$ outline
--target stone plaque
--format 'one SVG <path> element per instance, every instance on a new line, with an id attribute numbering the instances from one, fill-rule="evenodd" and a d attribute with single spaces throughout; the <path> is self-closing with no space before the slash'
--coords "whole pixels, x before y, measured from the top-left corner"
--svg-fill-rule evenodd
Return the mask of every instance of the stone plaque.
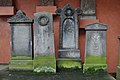
<path id="1" fill-rule="evenodd" d="M 21 10 L 19 10 L 16 15 L 10 18 L 9 18 L 8 22 L 10 23 L 11 31 L 11 39 L 10 43 L 11 47 L 11 56 L 10 69 L 23 69 L 21 70 L 26 69 L 24 70 L 32 69 L 32 36 L 31 32 L 32 34 L 31 28 L 32 24 L 32 20 L 25 16 L 25 12 L 24 14 Z M 24 60 L 24 64 L 23 62 Z"/>
<path id="2" fill-rule="evenodd" d="M 49 70 L 46 72 L 56 72 L 56 63 L 55 56 L 54 43 L 54 39 L 53 24 L 53 17 L 51 13 L 43 12 L 39 12 L 41 13 L 35 13 L 34 18 L 34 58 L 35 56 L 34 61 L 34 71 L 45 72 L 46 67 L 47 68 L 51 68 L 53 70 Z M 42 62 L 38 62 L 38 60 L 40 61 Z M 45 62 L 48 61 L 47 63 Z"/>
<path id="3" fill-rule="evenodd" d="M 66 57 L 66 59 L 70 59 L 70 58 L 74 60 L 74 59 L 78 59 L 78 61 L 80 61 L 80 54 L 80 50 L 78 48 L 78 29 L 79 31 L 78 26 L 78 15 L 82 14 L 81 13 L 81 10 L 78 8 L 74 9 L 76 8 L 74 8 L 69 4 L 67 4 L 63 9 L 59 9 L 59 7 L 56 12 L 57 15 L 60 16 L 60 44 L 58 56 L 58 61 L 59 59 L 62 60 L 63 58 L 63 62 Z M 79 63 L 79 65 L 75 65 L 78 67 L 80 66 L 80 62 Z M 58 63 L 60 62 L 59 60 Z"/>
<path id="4" fill-rule="evenodd" d="M 0 6 L 12 6 L 13 4 L 13 0 L 0 0 Z"/>
<path id="5" fill-rule="evenodd" d="M 81 0 L 81 8 L 83 12 L 83 13 L 81 17 L 81 19 L 96 19 L 96 10 L 95 12 L 96 7 L 95 0 Z"/>
<path id="6" fill-rule="evenodd" d="M 90 24 L 85 27 L 86 33 L 86 41 L 85 56 L 86 54 L 85 61 L 85 69 L 92 68 L 90 67 L 95 68 L 101 69 L 106 68 L 106 35 L 107 25 L 106 25 L 99 23 L 92 23 L 94 24 Z"/>
<path id="7" fill-rule="evenodd" d="M 54 0 L 39 0 L 40 2 L 40 6 L 53 6 L 54 4 Z"/>

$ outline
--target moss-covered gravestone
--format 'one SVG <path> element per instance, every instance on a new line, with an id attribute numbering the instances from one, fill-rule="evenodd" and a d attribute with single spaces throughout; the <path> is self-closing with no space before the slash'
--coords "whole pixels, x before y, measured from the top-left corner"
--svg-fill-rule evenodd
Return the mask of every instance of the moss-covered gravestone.
<path id="1" fill-rule="evenodd" d="M 86 26 L 85 28 L 86 32 L 86 41 L 85 56 L 86 54 L 85 59 L 84 69 L 86 72 L 86 70 L 91 73 L 92 72 L 100 72 L 105 70 L 107 66 L 106 63 L 106 35 L 107 25 L 99 23 L 95 23 L 87 25 Z"/>
<path id="2" fill-rule="evenodd" d="M 40 13 L 35 13 L 34 16 L 34 64 L 33 62 L 34 66 L 34 72 L 53 73 L 57 72 L 56 71 L 56 61 L 55 56 L 54 43 L 54 39 L 53 24 L 53 17 L 51 13 L 43 12 L 38 12 Z"/>
<path id="3" fill-rule="evenodd" d="M 119 42 L 119 63 L 117 67 L 117 80 L 120 80 L 120 35 L 118 36 Z"/>
<path id="4" fill-rule="evenodd" d="M 57 15 L 60 16 L 60 39 L 59 50 L 57 62 L 57 65 L 59 69 L 72 69 L 81 68 L 80 52 L 80 49 L 78 47 L 78 35 L 79 31 L 78 24 L 78 15 L 82 14 L 81 13 L 81 10 L 78 8 L 74 8 L 69 4 L 68 4 L 62 9 L 58 8 L 56 12 Z"/>
<path id="5" fill-rule="evenodd" d="M 11 35 L 10 46 L 11 44 L 11 58 L 9 68 L 11 70 L 31 70 L 33 69 L 32 58 L 32 37 L 31 32 L 32 20 L 25 16 L 25 14 L 20 10 L 19 10 L 16 15 L 10 18 L 9 18 L 8 22 L 10 23 Z"/>

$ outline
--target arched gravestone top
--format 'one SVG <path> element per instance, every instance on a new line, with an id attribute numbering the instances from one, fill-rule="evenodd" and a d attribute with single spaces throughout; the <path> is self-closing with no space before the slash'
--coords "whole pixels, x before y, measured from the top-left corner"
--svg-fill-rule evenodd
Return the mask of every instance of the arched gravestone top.
<path id="1" fill-rule="evenodd" d="M 98 23 L 94 23 L 86 25 L 85 30 L 88 31 L 106 31 L 108 28 L 106 24 Z"/>
<path id="2" fill-rule="evenodd" d="M 16 15 L 11 17 L 11 18 L 8 19 L 8 22 L 11 23 L 32 23 L 33 22 L 32 19 L 28 18 L 24 12 L 20 10 L 18 11 L 17 11 Z"/>

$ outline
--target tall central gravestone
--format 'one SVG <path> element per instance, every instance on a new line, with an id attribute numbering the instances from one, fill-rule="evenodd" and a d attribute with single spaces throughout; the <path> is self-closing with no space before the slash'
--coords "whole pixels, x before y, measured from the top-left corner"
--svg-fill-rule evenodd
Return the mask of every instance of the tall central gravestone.
<path id="1" fill-rule="evenodd" d="M 63 9 L 59 9 L 59 7 L 56 12 L 59 17 L 60 15 L 60 39 L 59 50 L 58 57 L 57 61 L 59 69 L 60 68 L 81 68 L 80 59 L 80 51 L 78 47 L 78 35 L 79 31 L 78 24 L 78 15 L 82 14 L 81 13 L 81 10 L 78 8 L 74 8 L 69 4 L 67 4 Z"/>
<path id="2" fill-rule="evenodd" d="M 53 28 L 54 30 L 53 25 L 53 17 L 51 13 L 45 12 L 38 12 L 40 13 L 35 13 L 34 18 L 34 64 L 33 62 L 34 66 L 34 71 L 37 72 L 51 72 L 55 73 L 56 71 L 56 61 L 55 57 L 54 42 L 54 35 Z"/>
<path id="3" fill-rule="evenodd" d="M 11 39 L 10 43 L 11 47 L 11 58 L 9 68 L 9 69 L 13 70 L 11 69 L 20 70 L 31 70 L 33 69 L 32 56 L 32 28 L 31 30 L 32 26 L 32 19 L 30 19 L 24 15 L 26 14 L 20 10 L 19 10 L 16 15 L 11 17 L 12 18 L 9 18 L 8 22 L 10 23 L 11 31 Z"/>
<path id="4" fill-rule="evenodd" d="M 92 69 L 93 71 L 97 71 L 106 69 L 107 65 L 106 64 L 106 35 L 107 25 L 99 23 L 95 23 L 87 25 L 86 26 L 85 28 L 86 32 L 86 41 L 85 56 L 86 54 L 85 60 L 84 69 L 89 71 L 89 69 Z"/>

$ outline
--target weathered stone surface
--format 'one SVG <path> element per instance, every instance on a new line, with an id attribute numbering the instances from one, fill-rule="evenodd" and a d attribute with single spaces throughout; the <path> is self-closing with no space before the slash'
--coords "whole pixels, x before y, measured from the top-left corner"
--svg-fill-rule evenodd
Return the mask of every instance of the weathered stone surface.
<path id="1" fill-rule="evenodd" d="M 19 10 L 16 15 L 10 18 L 9 18 L 8 22 L 10 23 L 11 31 L 11 39 L 10 43 L 11 47 L 11 60 L 9 69 L 13 69 L 17 70 L 15 69 L 20 69 L 22 70 L 27 68 L 27 64 L 29 59 L 30 61 L 28 62 L 32 63 L 32 33 L 31 35 L 32 31 L 31 28 L 32 24 L 32 20 L 25 16 L 25 14 L 20 10 Z M 19 65 L 21 64 L 21 66 L 17 66 Z M 32 64 L 28 64 L 31 65 L 32 67 Z M 23 59 L 24 61 L 24 62 L 22 61 Z M 23 64 L 26 63 L 26 65 Z"/>
<path id="2" fill-rule="evenodd" d="M 120 80 L 120 35 L 118 36 L 119 42 L 119 53 L 118 57 L 119 56 L 118 58 L 119 62 L 118 60 L 119 63 L 117 67 L 117 80 Z"/>
<path id="3" fill-rule="evenodd" d="M 81 13 L 81 10 L 78 8 L 74 9 L 76 8 L 74 8 L 69 4 L 68 4 L 62 9 L 58 8 L 56 12 L 56 14 L 60 16 L 60 44 L 58 56 L 59 60 L 62 60 L 62 58 L 64 62 L 64 58 L 68 58 L 77 59 L 75 58 L 79 59 L 80 62 L 80 50 L 78 48 L 78 15 L 82 14 Z M 59 63 L 61 61 L 58 61 L 58 65 Z"/>
<path id="4" fill-rule="evenodd" d="M 39 72 L 45 72 L 45 68 L 42 67 L 44 67 L 51 68 L 51 66 L 53 70 L 54 69 L 53 71 L 50 70 L 52 72 L 56 72 L 56 63 L 55 56 L 54 43 L 54 39 L 53 24 L 53 18 L 51 13 L 43 12 L 39 12 L 41 13 L 35 13 L 34 18 L 34 58 L 35 56 L 34 61 L 34 71 Z M 46 62 L 45 64 L 46 60 L 50 60 L 49 61 L 47 65 Z M 54 64 L 52 66 L 48 64 L 50 64 Z M 41 61 L 43 62 L 38 62 Z M 38 71 L 35 70 L 37 69 Z M 49 70 L 47 71 L 49 72 Z"/>
<path id="5" fill-rule="evenodd" d="M 96 7 L 95 0 L 81 0 L 81 8 L 83 12 L 82 17 L 81 15 L 81 19 L 96 19 L 96 9 L 95 11 Z"/>
<path id="6" fill-rule="evenodd" d="M 94 23 L 92 24 L 86 25 L 85 29 L 86 31 L 86 41 L 85 56 L 86 54 L 85 63 L 85 69 L 91 68 L 102 69 L 105 67 L 106 69 L 106 35 L 107 25 L 106 25 L 99 23 Z"/>
<path id="7" fill-rule="evenodd" d="M 39 0 L 40 2 L 40 6 L 53 6 L 54 4 L 54 0 Z"/>
<path id="8" fill-rule="evenodd" d="M 0 0 L 0 6 L 12 6 L 13 4 L 13 0 Z"/>

